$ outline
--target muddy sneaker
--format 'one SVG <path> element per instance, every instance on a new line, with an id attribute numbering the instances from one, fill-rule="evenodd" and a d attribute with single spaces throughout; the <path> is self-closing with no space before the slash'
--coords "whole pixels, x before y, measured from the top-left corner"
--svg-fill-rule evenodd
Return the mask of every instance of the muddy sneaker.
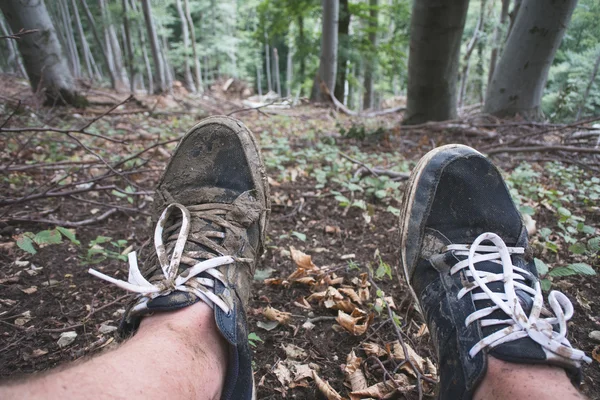
<path id="1" fill-rule="evenodd" d="M 550 364 L 565 368 L 575 383 L 580 379 L 580 360 L 590 362 L 583 352 L 572 348 L 566 337 L 567 323 L 573 313 L 573 307 L 567 296 L 553 290 L 549 295 L 550 310 L 545 308 L 535 266 L 527 253 L 528 247 L 527 233 L 519 213 L 499 172 L 487 158 L 471 148 L 460 145 L 448 145 L 433 150 L 422 158 L 413 171 L 406 190 L 400 223 L 401 245 L 401 261 L 406 279 L 426 319 L 438 356 L 441 380 L 438 388 L 441 399 L 470 399 L 486 372 L 488 355 L 508 362 Z"/>
<path id="2" fill-rule="evenodd" d="M 257 143 L 249 130 L 239 121 L 226 117 L 212 117 L 204 120 L 194 127 L 181 141 L 158 184 L 154 198 L 153 219 L 156 225 L 152 247 L 148 245 L 147 254 L 140 256 L 142 269 L 138 268 L 136 253 L 129 253 L 129 273 L 128 282 L 117 280 L 90 269 L 92 274 L 128 290 L 139 293 L 134 303 L 127 309 L 120 328 L 122 334 L 130 334 L 136 330 L 142 317 L 150 312 L 175 310 L 202 301 L 213 307 L 218 328 L 230 345 L 227 375 L 222 399 L 250 399 L 255 397 L 246 319 L 246 311 L 251 283 L 256 263 L 262 252 L 266 226 L 270 207 L 266 174 Z"/>

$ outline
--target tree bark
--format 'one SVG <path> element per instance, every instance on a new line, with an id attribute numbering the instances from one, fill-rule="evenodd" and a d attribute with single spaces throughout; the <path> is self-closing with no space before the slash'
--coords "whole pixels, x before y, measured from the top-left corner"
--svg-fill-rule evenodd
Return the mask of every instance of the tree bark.
<path id="1" fill-rule="evenodd" d="M 536 0 L 524 0 L 517 15 L 514 26 L 507 41 L 506 46 L 487 91 L 484 112 L 502 117 L 519 114 L 528 120 L 538 120 L 543 117 L 540 105 L 549 70 L 578 0 L 566 0 L 551 2 L 540 2 Z"/>
<path id="2" fill-rule="evenodd" d="M 196 89 L 194 81 L 192 77 L 190 66 L 189 58 L 190 46 L 190 36 L 188 24 L 187 20 L 182 4 L 181 0 L 176 0 L 176 6 L 180 17 L 181 23 L 183 44 L 184 50 L 184 76 L 188 90 L 193 93 L 195 93 Z"/>
<path id="3" fill-rule="evenodd" d="M 364 84 L 365 90 L 363 102 L 363 107 L 366 109 L 372 109 L 374 106 L 374 77 L 377 64 L 377 54 L 376 56 L 377 47 L 378 9 L 378 0 L 369 0 L 369 10 L 368 33 L 368 38 L 370 43 L 372 56 L 369 60 L 366 60 L 365 71 L 365 77 Z"/>
<path id="4" fill-rule="evenodd" d="M 351 15 L 349 9 L 349 0 L 340 0 L 339 10 L 338 38 L 340 45 L 339 44 L 337 73 L 336 84 L 334 94 L 337 99 L 343 102 L 345 90 L 347 65 L 348 61 L 349 37 L 349 28 L 351 20 Z"/>
<path id="5" fill-rule="evenodd" d="M 297 19 L 298 19 L 298 47 L 301 51 L 300 63 L 299 74 L 299 83 L 303 84 L 306 77 L 306 58 L 303 53 L 305 46 L 304 19 L 300 14 Z"/>
<path id="6" fill-rule="evenodd" d="M 43 93 L 47 104 L 69 104 L 77 106 L 83 106 L 88 102 L 77 91 L 75 87 L 73 77 L 69 69 L 47 9 L 43 0 L 27 3 L 21 0 L 1 0 L 0 7 L 13 32 L 17 32 L 21 30 L 37 30 L 37 32 L 22 36 L 17 42 L 33 91 L 37 93 Z"/>
<path id="7" fill-rule="evenodd" d="M 81 21 L 78 8 L 75 0 L 71 0 L 71 5 L 73 9 L 73 14 L 75 21 L 76 28 L 80 39 L 83 58 L 85 63 L 89 79 L 94 80 L 94 73 L 92 65 L 92 56 L 90 50 L 89 45 L 86 38 Z"/>
<path id="8" fill-rule="evenodd" d="M 286 63 L 286 96 L 287 98 L 291 98 L 292 92 L 293 70 L 293 56 L 291 43 L 288 49 Z"/>
<path id="9" fill-rule="evenodd" d="M 274 62 L 274 70 L 276 87 L 278 96 L 281 97 L 282 94 L 281 89 L 280 74 L 280 70 L 279 57 L 277 48 L 273 48 Z"/>
<path id="10" fill-rule="evenodd" d="M 583 108 L 584 108 L 592 86 L 594 82 L 600 67 L 600 53 L 597 58 L 589 81 L 577 111 L 576 118 L 574 119 L 579 120 Z"/>
<path id="11" fill-rule="evenodd" d="M 268 43 L 268 39 L 266 31 L 264 35 L 265 39 L 265 48 L 266 66 L 266 70 L 267 82 L 268 92 L 271 92 L 273 87 L 272 83 L 271 70 L 270 51 L 270 47 Z"/>
<path id="12" fill-rule="evenodd" d="M 203 93 L 203 84 L 199 57 L 197 53 L 196 42 L 196 38 L 194 22 L 192 18 L 190 9 L 189 4 L 189 0 L 184 0 L 184 4 L 186 17 L 190 32 L 193 58 L 194 64 L 194 72 L 196 83 L 196 88 L 198 93 Z"/>
<path id="13" fill-rule="evenodd" d="M 456 88 L 458 74 L 461 40 L 468 8 L 469 0 L 414 0 L 411 25 L 407 96 L 407 111 L 404 124 L 417 124 L 429 121 L 442 121 L 456 118 L 457 92 Z"/>
<path id="14" fill-rule="evenodd" d="M 87 4 L 86 0 L 80 0 L 80 4 L 81 4 L 84 10 L 93 35 L 97 45 L 100 47 L 103 58 L 109 73 L 112 88 L 116 90 L 117 82 L 117 77 L 115 73 L 111 67 L 111 63 L 108 55 L 107 50 L 100 36 L 97 28 L 92 14 Z"/>
<path id="15" fill-rule="evenodd" d="M 481 0 L 480 7 L 480 14 L 473 35 L 468 43 L 467 48 L 465 54 L 463 58 L 463 67 L 461 75 L 461 80 L 459 96 L 459 101 L 458 108 L 462 107 L 464 101 L 464 97 L 466 93 L 466 88 L 468 81 L 469 72 L 470 68 L 470 59 L 473 51 L 481 36 L 480 31 L 483 27 L 485 15 L 485 10 L 486 0 Z"/>
<path id="16" fill-rule="evenodd" d="M 154 75 L 155 79 L 155 83 L 160 91 L 163 92 L 166 90 L 165 69 L 164 63 L 162 62 L 159 41 L 151 11 L 150 0 L 141 0 L 143 12 L 150 44 L 155 70 Z"/>
<path id="17" fill-rule="evenodd" d="M 81 76 L 81 64 L 77 48 L 75 41 L 75 37 L 71 22 L 71 17 L 68 4 L 66 0 L 59 0 L 58 5 L 59 9 L 62 16 L 65 33 L 65 42 L 68 48 L 70 55 L 70 62 L 74 76 L 77 78 Z"/>
<path id="18" fill-rule="evenodd" d="M 106 43 L 106 48 L 111 50 L 108 51 L 109 59 L 112 63 L 111 66 L 117 78 L 116 87 L 117 90 L 123 90 L 128 87 L 129 87 L 127 74 L 124 67 L 123 59 L 121 49 L 112 20 L 111 14 L 107 7 L 106 0 L 98 0 L 104 22 L 104 27 Z"/>
<path id="19" fill-rule="evenodd" d="M 18 49 L 16 44 L 14 40 L 8 40 L 7 45 L 9 53 L 9 57 L 7 61 L 8 65 L 15 65 L 15 70 L 19 71 L 23 77 L 27 79 L 27 74 L 19 55 Z M 0 28 L 4 36 L 9 36 L 10 34 L 2 18 L 0 18 Z"/>
<path id="20" fill-rule="evenodd" d="M 313 92 L 311 98 L 314 101 L 328 101 L 329 97 L 322 91 L 321 84 L 324 84 L 330 93 L 334 93 L 336 79 L 338 38 L 338 26 L 339 0 L 322 0 L 322 10 L 323 8 L 322 23 L 321 53 L 318 73 L 313 85 Z"/>
<path id="21" fill-rule="evenodd" d="M 506 22 L 508 15 L 508 11 L 510 3 L 510 0 L 502 0 L 502 7 L 501 12 L 500 19 L 499 23 L 495 24 L 492 36 L 492 49 L 490 59 L 490 63 L 488 77 L 488 85 L 491 80 L 497 63 L 497 60 L 500 49 L 500 34 L 501 28 L 503 28 Z"/>
<path id="22" fill-rule="evenodd" d="M 129 19 L 128 13 L 129 11 L 128 0 L 122 0 L 122 5 L 123 25 L 125 36 L 124 40 L 125 44 L 125 48 L 127 55 L 126 57 L 127 61 L 126 63 L 128 67 L 129 72 L 130 88 L 130 92 L 134 94 L 135 88 L 135 59 L 134 61 L 135 55 L 133 49 Z"/>

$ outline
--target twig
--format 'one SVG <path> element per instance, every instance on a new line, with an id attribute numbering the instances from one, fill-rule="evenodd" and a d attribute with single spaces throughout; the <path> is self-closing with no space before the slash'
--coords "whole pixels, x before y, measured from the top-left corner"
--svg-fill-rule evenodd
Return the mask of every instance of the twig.
<path id="1" fill-rule="evenodd" d="M 17 112 L 19 109 L 21 105 L 21 100 L 18 100 L 18 102 L 16 106 L 12 112 L 2 124 L 1 126 L 0 124 L 0 129 L 5 127 L 12 118 Z"/>
<path id="2" fill-rule="evenodd" d="M 78 129 L 62 129 L 49 127 L 45 128 L 41 127 L 27 128 L 4 128 L 4 124 L 0 128 L 0 132 L 7 133 L 15 133 L 34 132 L 38 133 L 47 132 L 51 132 L 65 134 L 72 138 L 72 134 L 80 134 L 98 138 L 112 142 L 122 144 L 127 142 L 122 140 L 116 139 L 99 134 L 92 133 L 85 130 L 100 119 L 111 113 L 115 109 L 131 100 L 135 96 L 131 95 L 129 97 L 119 103 L 116 104 L 103 113 L 97 116 Z"/>
<path id="3" fill-rule="evenodd" d="M 308 322 L 313 323 L 318 322 L 332 321 L 336 320 L 337 317 L 331 316 L 320 316 L 318 317 L 310 318 L 305 321 Z"/>
<path id="4" fill-rule="evenodd" d="M 277 99 L 268 103 L 255 107 L 242 108 L 242 109 L 235 110 L 227 114 L 227 116 L 230 116 L 234 114 L 242 112 L 255 110 L 260 112 L 260 109 L 275 104 L 277 101 Z M 268 115 L 261 112 L 264 115 L 268 116 Z"/>
<path id="5" fill-rule="evenodd" d="M 421 381 L 424 380 L 431 383 L 436 383 L 435 380 L 423 375 L 419 369 L 414 364 L 411 358 L 406 345 L 404 341 L 404 337 L 400 331 L 400 329 L 394 320 L 393 313 L 388 303 L 385 299 L 382 299 L 386 306 L 389 318 L 392 322 L 396 335 L 401 346 L 404 354 L 405 360 L 410 366 L 415 374 L 417 378 L 417 384 L 419 400 L 422 400 L 423 396 L 423 390 Z M 381 290 L 372 277 L 369 274 L 369 281 L 374 288 L 379 292 Z"/>
<path id="6" fill-rule="evenodd" d="M 549 145 L 547 146 L 541 146 L 519 147 L 504 147 L 493 149 L 493 148 L 486 151 L 487 155 L 492 155 L 502 153 L 513 153 L 536 152 L 553 152 L 560 151 L 581 153 L 596 154 L 600 154 L 600 149 L 590 148 L 586 148 L 571 146 Z"/>
<path id="7" fill-rule="evenodd" d="M 405 180 L 410 177 L 410 173 L 399 172 L 386 169 L 374 168 L 370 170 L 363 168 L 359 168 L 354 175 L 360 178 L 370 175 L 374 172 L 378 175 L 388 176 L 394 180 Z"/>
<path id="8" fill-rule="evenodd" d="M 353 158 L 342 152 L 339 152 L 340 156 L 352 162 L 353 163 L 360 165 L 368 170 L 372 175 L 377 176 L 379 175 L 371 168 L 371 167 L 360 161 Z"/>
<path id="9" fill-rule="evenodd" d="M 349 109 L 341 102 L 336 98 L 334 94 L 330 91 L 326 84 L 321 80 L 321 89 L 330 99 L 333 102 L 334 106 L 345 114 L 351 116 L 366 118 L 371 118 L 384 115 L 405 111 L 406 107 L 401 106 L 373 112 L 364 113 L 360 112 L 356 112 Z"/>
<path id="10" fill-rule="evenodd" d="M 74 222 L 61 220 L 49 219 L 22 218 L 18 217 L 10 217 L 3 222 L 12 221 L 25 222 L 29 222 L 47 224 L 59 226 L 69 228 L 75 228 L 96 223 L 105 220 L 117 212 L 118 210 L 117 208 L 113 208 L 96 217 Z"/>
<path id="11" fill-rule="evenodd" d="M 19 32 L 11 34 L 11 35 L 4 36 L 0 36 L 0 39 L 5 39 L 20 40 L 22 36 L 38 32 L 40 30 L 36 29 L 30 30 L 25 30 L 21 29 Z"/>

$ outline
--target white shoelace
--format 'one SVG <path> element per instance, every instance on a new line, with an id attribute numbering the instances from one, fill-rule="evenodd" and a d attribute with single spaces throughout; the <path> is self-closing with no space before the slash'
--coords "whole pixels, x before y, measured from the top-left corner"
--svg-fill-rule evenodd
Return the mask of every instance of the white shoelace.
<path id="1" fill-rule="evenodd" d="M 148 301 L 154 298 L 176 291 L 190 292 L 196 295 L 211 307 L 215 305 L 228 314 L 233 307 L 208 288 L 214 288 L 214 279 L 219 280 L 225 285 L 225 276 L 215 268 L 220 266 L 237 262 L 232 256 L 220 256 L 200 261 L 177 276 L 177 274 L 189 233 L 191 216 L 189 210 L 181 204 L 174 203 L 166 207 L 157 222 L 154 234 L 154 241 L 156 252 L 162 271 L 164 279 L 155 283 L 151 283 L 142 276 L 138 266 L 136 252 L 128 253 L 129 269 L 128 282 L 116 279 L 90 268 L 88 272 L 93 275 L 114 284 L 123 289 L 133 292 L 139 293 L 139 301 L 133 309 L 145 308 Z M 172 211 L 177 208 L 182 212 L 182 222 L 178 237 L 169 262 L 163 240 L 163 233 L 166 222 Z M 213 279 L 195 277 L 202 272 L 209 274 Z"/>
<path id="2" fill-rule="evenodd" d="M 454 251 L 456 256 L 468 256 L 465 260 L 459 261 L 451 270 L 451 275 L 464 270 L 465 277 L 475 280 L 461 289 L 458 294 L 459 300 L 476 288 L 481 288 L 483 293 L 471 293 L 473 300 L 491 300 L 495 305 L 475 311 L 466 318 L 466 326 L 480 319 L 481 327 L 504 324 L 508 326 L 484 338 L 470 349 L 469 353 L 472 358 L 486 347 L 493 347 L 528 336 L 547 350 L 562 357 L 577 361 L 592 362 L 583 351 L 572 348 L 566 337 L 567 331 L 567 322 L 573 315 L 573 304 L 562 292 L 550 291 L 548 301 L 554 316 L 548 317 L 539 317 L 543 309 L 543 298 L 539 280 L 535 284 L 535 289 L 521 283 L 528 276 L 532 276 L 529 272 L 512 264 L 511 254 L 524 254 L 524 247 L 508 247 L 498 235 L 489 232 L 479 235 L 472 245 L 455 244 L 447 246 L 445 250 Z M 533 296 L 533 307 L 527 316 L 515 292 L 516 288 Z M 484 261 L 491 261 L 502 265 L 503 271 L 498 274 L 477 270 L 475 264 Z M 494 282 L 504 282 L 504 293 L 493 293 L 486 284 Z M 486 318 L 495 311 L 501 309 L 510 319 Z M 559 324 L 559 333 L 553 330 L 553 324 Z M 490 241 L 495 245 L 480 245 L 484 241 Z M 549 311 L 543 310 L 550 316 Z"/>

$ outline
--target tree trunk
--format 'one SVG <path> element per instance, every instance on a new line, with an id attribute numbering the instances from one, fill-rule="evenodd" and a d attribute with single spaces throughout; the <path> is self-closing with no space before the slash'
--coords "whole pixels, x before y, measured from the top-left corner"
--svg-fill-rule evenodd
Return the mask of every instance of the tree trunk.
<path id="1" fill-rule="evenodd" d="M 116 87 L 117 90 L 123 90 L 129 86 L 128 81 L 127 74 L 124 67 L 122 54 L 120 45 L 117 37 L 115 28 L 112 22 L 112 18 L 110 12 L 107 7 L 106 0 L 98 0 L 104 22 L 106 44 L 106 48 L 109 49 L 109 58 L 112 62 L 111 66 L 117 78 Z"/>
<path id="2" fill-rule="evenodd" d="M 188 90 L 193 93 L 195 93 L 196 89 L 194 81 L 192 77 L 190 66 L 189 58 L 190 46 L 190 38 L 189 29 L 186 16 L 183 8 L 181 0 L 176 0 L 176 6 L 180 17 L 181 23 L 183 44 L 184 50 L 184 76 Z"/>
<path id="3" fill-rule="evenodd" d="M 343 102 L 345 90 L 346 76 L 348 58 L 349 42 L 349 28 L 351 20 L 351 15 L 349 9 L 349 0 L 340 0 L 339 10 L 338 38 L 340 45 L 339 44 L 337 73 L 336 84 L 334 94 L 337 99 Z"/>
<path id="4" fill-rule="evenodd" d="M 321 84 L 325 85 L 331 94 L 334 92 L 336 79 L 338 39 L 338 26 L 339 0 L 322 0 L 322 10 L 323 8 L 322 23 L 321 53 L 318 73 L 313 85 L 313 92 L 311 98 L 314 101 L 329 101 L 328 96 L 322 92 Z"/>
<path id="5" fill-rule="evenodd" d="M 276 86 L 278 96 L 281 97 L 281 93 L 280 70 L 279 57 L 277 48 L 273 48 L 274 62 L 274 70 Z"/>
<path id="6" fill-rule="evenodd" d="M 80 39 L 83 58 L 85 63 L 89 79 L 94 80 L 94 73 L 92 65 L 92 58 L 90 50 L 82 25 L 77 5 L 75 0 L 71 0 L 71 5 L 73 9 L 73 14 L 75 21 L 76 28 Z"/>
<path id="7" fill-rule="evenodd" d="M 369 10 L 368 33 L 368 37 L 372 55 L 369 60 L 366 60 L 364 85 L 365 89 L 363 104 L 365 109 L 372 109 L 374 106 L 374 77 L 377 64 L 377 49 L 378 7 L 378 0 L 369 0 Z"/>
<path id="8" fill-rule="evenodd" d="M 17 71 L 19 71 L 23 77 L 27 79 L 27 74 L 24 67 L 19 55 L 18 51 L 17 46 L 14 40 L 8 40 L 7 45 L 9 53 L 9 57 L 7 61 L 8 65 L 13 65 Z M 2 18 L 0 18 L 0 28 L 4 36 L 9 36 L 10 34 Z"/>
<path id="9" fill-rule="evenodd" d="M 293 57 L 292 48 L 291 44 L 288 48 L 286 64 L 286 96 L 287 98 L 291 98 L 292 92 L 293 70 Z"/>
<path id="10" fill-rule="evenodd" d="M 600 67 L 600 54 L 599 54 L 596 60 L 590 79 L 583 96 L 580 104 L 578 108 L 575 120 L 579 120 L 583 108 L 584 108 L 592 86 L 597 75 L 598 71 Z"/>
<path id="11" fill-rule="evenodd" d="M 101 53 L 109 73 L 112 88 L 116 90 L 117 82 L 117 77 L 115 73 L 111 67 L 111 62 L 108 55 L 107 50 L 102 41 L 97 28 L 92 14 L 87 4 L 86 0 L 80 0 L 80 4 L 81 4 L 84 10 L 93 35 L 97 44 L 101 50 Z"/>
<path id="12" fill-rule="evenodd" d="M 486 0 L 481 0 L 480 7 L 480 13 L 478 21 L 473 34 L 467 46 L 466 52 L 463 58 L 463 67 L 461 75 L 461 80 L 459 96 L 459 101 L 458 108 L 462 107 L 464 100 L 468 79 L 470 67 L 470 59 L 473 51 L 481 36 L 480 31 L 483 27 L 485 15 L 485 10 Z"/>
<path id="13" fill-rule="evenodd" d="M 194 72 L 196 83 L 197 92 L 202 94 L 203 90 L 203 86 L 199 55 L 198 57 L 196 46 L 196 39 L 194 22 L 192 18 L 190 9 L 189 4 L 189 0 L 184 0 L 185 13 L 191 36 L 192 53 L 193 57 L 194 65 Z"/>
<path id="14" fill-rule="evenodd" d="M 173 88 L 174 76 L 174 72 L 167 55 L 168 53 L 168 43 L 166 37 L 162 36 L 161 56 L 165 71 L 165 77 L 167 88 L 170 94 L 173 94 L 172 90 Z M 162 26 L 161 29 L 162 31 Z"/>
<path id="15" fill-rule="evenodd" d="M 22 0 L 1 0 L 0 7 L 13 32 L 17 32 L 21 30 L 38 30 L 38 32 L 22 36 L 17 42 L 33 91 L 37 93 L 43 93 L 47 104 L 69 104 L 77 106 L 83 106 L 87 103 L 84 97 L 78 94 L 75 88 L 73 77 L 68 67 L 53 25 L 44 2 L 40 0 L 26 5 Z"/>
<path id="16" fill-rule="evenodd" d="M 129 19 L 128 13 L 129 11 L 128 0 L 122 0 L 122 8 L 124 35 L 125 48 L 127 55 L 126 57 L 127 61 L 126 63 L 128 67 L 129 72 L 130 88 L 130 92 L 134 94 L 135 88 L 135 55 L 133 49 Z"/>
<path id="17" fill-rule="evenodd" d="M 62 18 L 65 31 L 65 42 L 68 48 L 70 55 L 70 62 L 72 69 L 73 74 L 76 78 L 81 77 L 81 65 L 77 47 L 75 43 L 75 37 L 71 22 L 71 17 L 68 4 L 66 0 L 59 0 L 58 5 Z"/>
<path id="18" fill-rule="evenodd" d="M 508 15 L 508 11 L 510 3 L 510 0 L 502 0 L 502 6 L 500 18 L 500 23 L 495 24 L 492 36 L 492 49 L 490 59 L 490 64 L 488 78 L 488 85 L 491 80 L 497 63 L 497 60 L 500 49 L 500 34 L 501 28 L 503 28 L 506 22 Z"/>
<path id="19" fill-rule="evenodd" d="M 256 80 L 258 95 L 262 97 L 263 93 L 262 92 L 261 73 L 262 68 L 261 67 L 260 65 L 257 65 L 256 69 L 257 77 L 257 82 Z"/>
<path id="20" fill-rule="evenodd" d="M 304 28 L 304 19 L 300 14 L 298 17 L 298 47 L 301 51 L 300 63 L 299 76 L 299 83 L 303 84 L 306 77 L 306 58 L 303 52 L 305 47 L 304 43 L 305 39 Z"/>
<path id="21" fill-rule="evenodd" d="M 414 0 L 411 24 L 407 96 L 407 112 L 404 124 L 417 124 L 429 121 L 442 121 L 456 118 L 457 86 L 461 40 L 468 8 L 469 0 Z"/>
<path id="22" fill-rule="evenodd" d="M 484 108 L 484 112 L 498 116 L 512 116 L 519 114 L 527 119 L 534 120 L 541 119 L 543 115 L 540 106 L 542 96 L 549 70 L 577 2 L 577 0 L 567 0 L 551 2 L 540 2 L 536 0 L 524 0 L 517 15 L 513 29 L 508 38 L 505 49 L 500 59 L 492 80 L 488 88 Z"/>
<path id="23" fill-rule="evenodd" d="M 165 71 L 165 67 L 162 61 L 159 41 L 151 11 L 150 0 L 141 0 L 144 17 L 151 48 L 155 69 L 154 75 L 156 84 L 161 92 L 166 91 Z"/>
<path id="24" fill-rule="evenodd" d="M 270 47 L 268 44 L 268 39 L 266 31 L 264 35 L 265 39 L 265 48 L 266 66 L 266 70 L 267 82 L 268 92 L 271 92 L 273 87 L 272 84 L 271 70 L 270 53 Z"/>

